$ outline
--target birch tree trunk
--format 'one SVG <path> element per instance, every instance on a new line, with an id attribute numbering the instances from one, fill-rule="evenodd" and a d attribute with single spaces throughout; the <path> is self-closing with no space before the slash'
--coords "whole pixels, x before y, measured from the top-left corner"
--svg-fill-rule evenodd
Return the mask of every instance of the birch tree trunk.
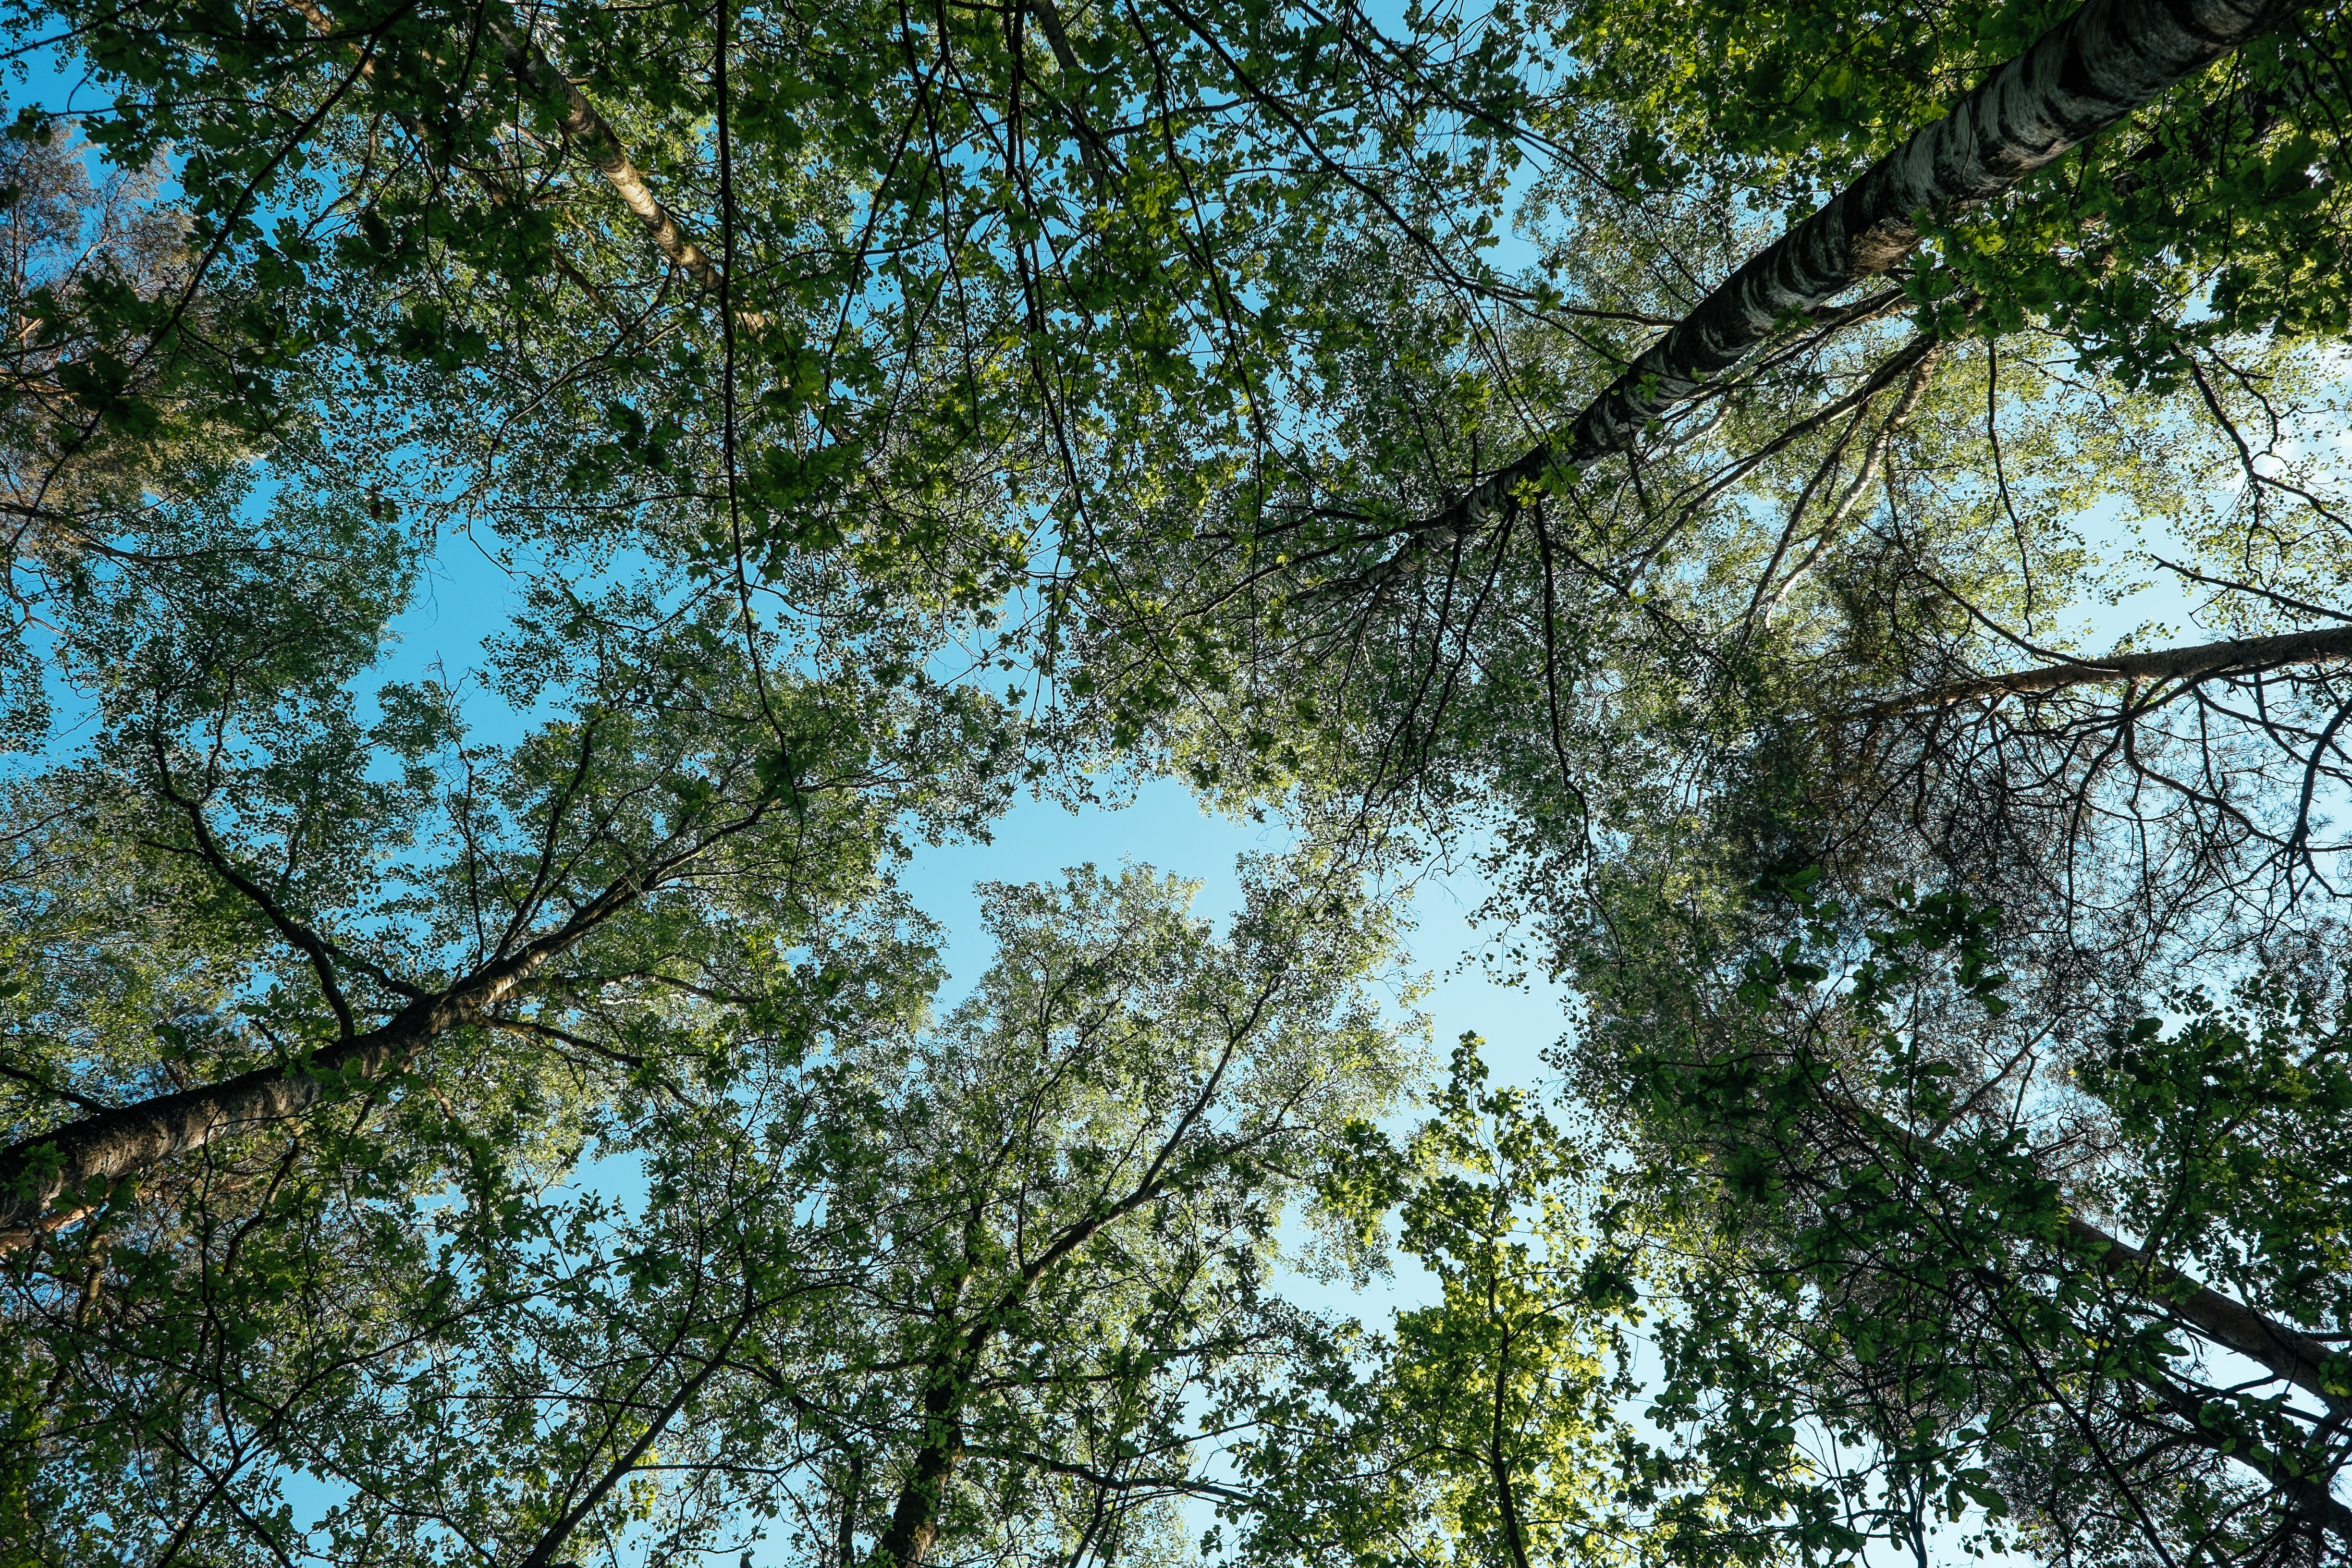
<path id="1" fill-rule="evenodd" d="M 719 264 L 658 196 L 603 115 L 563 74 L 522 26 L 492 19 L 488 30 L 506 53 L 509 70 L 528 88 L 548 98 L 559 110 L 559 124 L 571 143 L 579 149 L 626 206 L 663 255 L 689 277 L 703 292 L 719 298 L 723 280 Z"/>
<path id="2" fill-rule="evenodd" d="M 666 258 L 683 271 L 703 292 L 717 298 L 723 279 L 719 264 L 656 194 L 607 121 L 582 91 L 566 78 L 523 26 L 492 17 L 486 18 L 486 28 L 503 52 L 507 68 L 524 87 L 548 99 L 558 110 L 557 121 L 569 143 L 577 148 L 622 201 Z M 319 38 L 336 37 L 335 25 L 315 0 L 288 0 Z M 414 115 L 402 114 L 399 120 L 427 147 L 438 147 L 446 140 Z M 370 55 L 362 59 L 362 78 L 377 86 L 376 60 Z"/>
<path id="3" fill-rule="evenodd" d="M 1943 119 L 1923 129 L 1723 282 L 1570 422 L 1478 484 L 1423 527 L 1373 577 L 1381 580 L 1431 544 L 1478 532 L 1496 513 L 1516 505 L 1516 493 L 1557 467 L 1589 462 L 1628 448 L 1644 425 L 1697 396 L 1794 314 L 1823 306 L 1860 279 L 1892 269 L 1917 245 L 1917 215 L 1947 212 L 1998 195 L 2294 13 L 2304 0 L 2092 0 L 1980 83 Z"/>

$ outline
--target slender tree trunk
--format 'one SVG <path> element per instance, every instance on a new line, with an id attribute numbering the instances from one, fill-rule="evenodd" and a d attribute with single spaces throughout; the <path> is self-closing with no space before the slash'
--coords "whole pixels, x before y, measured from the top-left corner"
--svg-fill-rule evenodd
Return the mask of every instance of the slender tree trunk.
<path id="1" fill-rule="evenodd" d="M 972 1326 L 953 1347 L 940 1352 L 933 1362 L 923 1402 L 924 1436 L 877 1549 L 890 1568 L 919 1568 L 937 1539 L 944 1490 L 963 1454 L 963 1402 L 995 1329 L 1044 1278 L 1106 1226 L 1139 1209 L 1170 1189 L 1171 1164 L 1189 1131 L 1216 1098 L 1239 1043 L 1231 1039 L 1213 1071 L 1163 1142 L 1136 1184 L 1124 1196 L 1060 1230 L 972 1319 Z M 950 1307 L 960 1306 L 978 1246 L 977 1212 L 967 1223 L 964 1268 L 952 1282 Z"/>
<path id="2" fill-rule="evenodd" d="M 569 142 L 579 150 L 620 198 L 663 255 L 689 277 L 703 292 L 717 297 L 722 279 L 718 263 L 656 194 L 609 123 L 579 89 L 566 79 L 522 26 L 488 16 L 486 26 L 504 54 L 508 68 L 524 86 L 551 100 L 558 107 L 558 122 Z M 319 37 L 332 37 L 334 25 L 315 0 L 288 0 Z M 430 147 L 443 140 L 413 116 L 402 115 L 401 121 Z M 371 58 L 362 65 L 362 78 L 375 84 L 375 61 Z"/>
<path id="3" fill-rule="evenodd" d="M 748 1315 L 738 1317 L 716 1352 L 683 1382 L 669 1400 L 656 1412 L 627 1450 L 615 1459 L 576 1505 L 572 1506 L 547 1531 L 522 1563 L 520 1568 L 549 1568 L 571 1535 L 614 1488 L 632 1474 L 677 1415 L 726 1363 L 730 1352 L 750 1321 Z"/>
<path id="4" fill-rule="evenodd" d="M 937 1539 L 941 1499 L 963 1452 L 962 1414 L 965 1391 L 976 1374 L 996 1323 L 1022 1301 L 1041 1278 L 1108 1224 L 1137 1209 L 1166 1188 L 1164 1166 L 1183 1131 L 1213 1097 L 1224 1069 L 1223 1063 L 1163 1147 L 1144 1179 L 1120 1201 L 1064 1229 L 977 1316 L 977 1321 L 950 1354 L 943 1353 L 933 1364 L 923 1404 L 924 1436 L 877 1549 L 890 1568 L 919 1568 Z M 955 1300 L 960 1301 L 966 1280 L 955 1280 Z M 968 1258 L 974 1245 L 967 1238 Z"/>
<path id="5" fill-rule="evenodd" d="M 1919 214 L 1944 212 L 1998 195 L 2291 15 L 2304 0 L 2092 0 L 1980 83 L 1943 119 L 1925 128 L 1734 273 L 1569 423 L 1480 483 L 1416 533 L 1373 579 L 1384 578 L 1430 544 L 1475 533 L 1554 467 L 1590 462 L 1629 447 L 1644 425 L 1695 397 L 1770 335 L 1791 314 L 1822 306 L 1859 280 L 1891 269 L 1917 245 Z"/>
<path id="6" fill-rule="evenodd" d="M 2161 1306 L 2212 1341 L 2266 1368 L 2279 1378 L 2318 1398 L 2334 1416 L 2352 1419 L 2352 1352 L 2338 1353 L 2325 1343 L 2215 1290 L 2144 1250 L 2130 1246 L 2071 1211 L 2064 1218 L 2066 1233 L 2106 1276 L 2140 1299 Z M 1848 1100 L 1843 1106 L 1874 1141 L 1891 1142 L 1927 1170 L 1971 1185 L 1973 1175 L 1965 1169 L 1954 1170 L 1955 1157 L 1931 1139 L 1912 1132 L 1884 1115 Z"/>
<path id="7" fill-rule="evenodd" d="M 584 94 L 565 77 L 522 26 L 493 19 L 488 23 L 490 33 L 505 51 L 509 68 L 520 82 L 559 106 L 559 124 L 571 143 L 580 150 L 623 202 L 664 256 L 689 276 L 704 292 L 718 298 L 723 282 L 719 266 L 654 191 L 615 132 Z"/>
<path id="8" fill-rule="evenodd" d="M 2352 657 L 2352 625 L 2303 632 L 2063 662 L 2012 673 L 1948 683 L 1838 715 L 1838 719 L 1878 719 L 1972 701 L 2066 689 L 2078 686 L 2131 681 L 2192 681 L 2225 673 L 2254 672 L 2294 664 L 2326 662 Z"/>
<path id="9" fill-rule="evenodd" d="M 850 1457 L 843 1493 L 835 1559 L 831 1568 L 854 1568 L 855 1544 L 866 1457 L 863 1452 L 853 1452 Z"/>
<path id="10" fill-rule="evenodd" d="M 215 1083 L 103 1111 L 0 1150 L 0 1237 L 39 1226 L 49 1206 L 62 1193 L 106 1185 L 227 1136 L 294 1118 L 320 1103 L 338 1082 L 378 1081 L 397 1072 L 432 1038 L 481 1016 L 515 991 L 551 952 L 537 948 L 437 995 L 413 1002 L 380 1026 L 314 1053 L 302 1064 L 258 1068 Z"/>
<path id="11" fill-rule="evenodd" d="M 1516 1490 L 1504 1448 L 1506 1397 L 1507 1384 L 1509 1338 L 1507 1332 L 1495 1375 L 1488 1458 L 1490 1475 L 1495 1486 L 1504 1536 L 1513 1568 L 1529 1568 L 1525 1535 L 1517 1504 Z M 1488 1293 L 1490 1314 L 1494 1309 L 1494 1287 L 1490 1279 Z"/>

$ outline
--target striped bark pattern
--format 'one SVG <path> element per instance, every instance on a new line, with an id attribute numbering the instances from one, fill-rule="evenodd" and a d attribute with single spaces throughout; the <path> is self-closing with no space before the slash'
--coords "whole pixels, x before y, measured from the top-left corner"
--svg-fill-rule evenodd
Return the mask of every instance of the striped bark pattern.
<path id="1" fill-rule="evenodd" d="M 2092 0 L 2083 9 L 1986 79 L 1942 120 L 1924 129 L 1742 268 L 1647 352 L 1570 426 L 1564 445 L 1570 461 L 1586 460 L 1628 446 L 1644 423 L 1697 395 L 1772 331 L 1788 314 L 1824 304 L 1860 279 L 1886 272 L 1918 243 L 1916 215 L 1954 209 L 2000 194 L 2269 27 L 2293 8 L 2289 0 Z"/>
<path id="2" fill-rule="evenodd" d="M 1575 418 L 1473 489 L 1417 534 L 1391 565 L 1429 543 L 1475 533 L 1525 486 L 1559 465 L 1589 462 L 1628 448 L 1644 425 L 1699 395 L 1794 314 L 1823 306 L 1860 279 L 1891 269 L 1917 245 L 1917 215 L 1946 212 L 1996 195 L 2288 16 L 2303 0 L 2090 0 L 2079 11 L 1984 79 L 1944 118 L 1924 129 L 1742 267 L 1668 331 Z"/>

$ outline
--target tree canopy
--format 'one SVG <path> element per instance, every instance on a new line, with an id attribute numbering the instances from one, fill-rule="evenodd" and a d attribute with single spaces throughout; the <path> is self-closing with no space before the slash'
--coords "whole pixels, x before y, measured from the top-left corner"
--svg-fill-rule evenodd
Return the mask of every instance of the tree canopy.
<path id="1" fill-rule="evenodd" d="M 1829 1564 L 2000 1551 L 2081 1565 L 2352 1563 L 2352 1111 L 2345 910 L 2352 606 L 2346 11 L 2274 0 L 1852 7 L 1524 0 L 609 5 L 599 0 L 12 0 L 0 189 L 8 621 L 0 629 L 0 1563 L 925 1563 Z M 958 989 L 905 869 L 1014 803 L 1162 775 L 1283 827 L 1222 930 L 1148 865 L 985 890 L 992 966 Z M 1406 932 L 1414 882 L 1449 858 L 1480 865 L 1507 953 L 1575 997 L 1540 1082 L 1496 1082 L 1470 1036 L 1438 1070 Z M 469 666 L 404 658 L 403 617 L 454 574 L 498 584 Z M 1387 1271 L 1421 1293 L 1385 1319 L 1349 1290 Z"/>

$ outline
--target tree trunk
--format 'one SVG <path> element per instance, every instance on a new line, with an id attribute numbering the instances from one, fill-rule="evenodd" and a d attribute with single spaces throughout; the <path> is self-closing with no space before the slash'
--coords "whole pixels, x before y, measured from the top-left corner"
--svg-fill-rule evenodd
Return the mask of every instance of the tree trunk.
<path id="1" fill-rule="evenodd" d="M 616 1486 L 632 1475 L 687 1403 L 725 1365 L 732 1347 L 750 1322 L 749 1313 L 738 1316 L 718 1350 L 681 1384 L 670 1399 L 656 1413 L 626 1451 L 614 1461 L 577 1504 L 568 1509 L 540 1540 L 520 1568 L 551 1568 L 556 1555 L 575 1530 Z"/>
<path id="2" fill-rule="evenodd" d="M 961 1455 L 961 1379 L 952 1371 L 942 1371 L 924 1396 L 925 1437 L 898 1499 L 889 1522 L 877 1543 L 878 1553 L 893 1568 L 919 1568 L 938 1536 L 940 1503 L 946 1487 Z"/>
<path id="3" fill-rule="evenodd" d="M 439 994 L 411 1003 L 381 1026 L 320 1050 L 296 1066 L 262 1068 L 215 1083 L 100 1112 L 0 1150 L 0 1237 L 16 1240 L 41 1223 L 50 1205 L 61 1193 L 108 1184 L 227 1136 L 297 1117 L 327 1098 L 331 1079 L 376 1081 L 394 1074 L 424 1046 L 441 1034 L 480 1017 L 516 989 L 551 951 L 535 949 Z"/>
<path id="4" fill-rule="evenodd" d="M 923 1406 L 925 1436 L 877 1548 L 889 1568 L 919 1568 L 938 1537 L 941 1496 L 963 1454 L 962 1414 L 965 1392 L 978 1373 L 984 1352 L 997 1324 L 1053 1267 L 1109 1223 L 1139 1208 L 1165 1188 L 1164 1164 L 1184 1130 L 1214 1094 L 1223 1071 L 1223 1063 L 1139 1184 L 1120 1201 L 1062 1230 L 982 1312 L 951 1356 L 944 1352 L 933 1364 Z M 954 1282 L 954 1300 L 960 1301 L 967 1280 L 961 1276 Z M 967 1258 L 974 1247 L 968 1235 Z"/>
<path id="5" fill-rule="evenodd" d="M 1916 215 L 1944 212 L 1998 195 L 2292 14 L 2304 0 L 2092 0 L 1980 83 L 1943 119 L 1923 129 L 1722 283 L 1568 424 L 1482 482 L 1416 532 L 1379 577 L 1433 542 L 1477 532 L 1493 514 L 1515 504 L 1516 492 L 1559 465 L 1590 462 L 1629 447 L 1644 425 L 1695 397 L 1767 338 L 1788 315 L 1822 306 L 1864 278 L 1888 271 L 1916 246 Z"/>
<path id="6" fill-rule="evenodd" d="M 2125 1243 L 2071 1211 L 2064 1218 L 2066 1233 L 2108 1278 L 2119 1279 L 2134 1296 L 2164 1307 L 2212 1341 L 2266 1368 L 2275 1376 L 2319 1398 L 2334 1417 L 2352 1419 L 2352 1352 L 2339 1354 L 2321 1342 L 2215 1290 L 2145 1251 Z M 1975 1176 L 1964 1167 L 1954 1170 L 1955 1157 L 1931 1138 L 1909 1131 L 1890 1118 L 1848 1100 L 1838 1102 L 1872 1139 L 1894 1143 L 1929 1172 L 1971 1186 Z"/>
<path id="7" fill-rule="evenodd" d="M 2129 1246 L 2078 1216 L 2069 1215 L 2066 1224 L 2070 1236 L 2084 1246 L 2108 1277 L 2133 1275 L 2140 1283 L 2135 1293 L 2165 1305 L 2182 1321 L 2218 1343 L 2262 1365 L 2280 1378 L 2318 1397 L 2333 1416 L 2352 1419 L 2352 1370 L 2327 1345 L 2218 1292 L 2140 1249 Z"/>
<path id="8" fill-rule="evenodd" d="M 1878 719 L 1975 700 L 2058 690 L 2079 686 L 2141 680 L 2193 681 L 2220 674 L 2259 671 L 2288 665 L 2329 661 L 2352 657 L 2352 625 L 2324 629 L 2076 660 L 2015 672 L 1948 683 L 1834 716 L 1844 721 Z"/>
<path id="9" fill-rule="evenodd" d="M 580 90 L 568 80 L 522 26 L 486 17 L 485 26 L 504 53 L 509 70 L 525 86 L 559 105 L 558 121 L 568 141 L 579 149 L 622 200 L 665 257 L 715 299 L 722 280 L 719 265 L 654 192 L 607 121 Z M 319 37 L 333 37 L 335 26 L 315 0 L 288 0 Z M 413 115 L 400 115 L 401 121 L 429 148 L 444 140 Z M 362 61 L 362 76 L 375 84 L 375 63 L 373 58 Z"/>
<path id="10" fill-rule="evenodd" d="M 505 50 L 509 68 L 521 83 L 558 105 L 560 127 L 621 199 L 666 258 L 688 274 L 705 293 L 719 297 L 722 280 L 719 266 L 655 193 L 605 119 L 562 73 L 522 26 L 492 19 L 487 24 L 492 36 Z"/>

